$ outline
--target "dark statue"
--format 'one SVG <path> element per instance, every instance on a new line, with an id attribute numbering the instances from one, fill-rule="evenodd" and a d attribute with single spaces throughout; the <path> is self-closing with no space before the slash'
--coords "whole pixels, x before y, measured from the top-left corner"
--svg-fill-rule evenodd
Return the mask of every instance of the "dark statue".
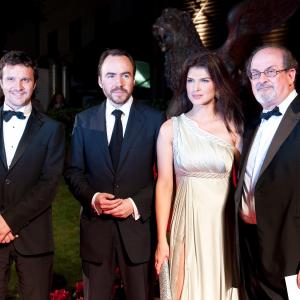
<path id="1" fill-rule="evenodd" d="M 267 33 L 282 24 L 292 16 L 300 5 L 300 0 L 248 0 L 240 3 L 233 8 L 228 17 L 228 35 L 224 44 L 218 49 L 212 50 L 217 52 L 223 59 L 233 77 L 239 77 L 242 69 L 249 54 L 257 44 L 255 44 L 259 35 Z M 165 57 L 165 75 L 168 87 L 174 92 L 178 83 L 181 67 L 186 57 L 190 54 L 196 51 L 208 51 L 203 45 L 200 38 L 188 13 L 174 8 L 168 8 L 163 11 L 161 16 L 157 19 L 153 26 L 153 35 L 157 39 L 159 46 Z"/>
<path id="2" fill-rule="evenodd" d="M 205 49 L 188 13 L 174 8 L 168 8 L 163 11 L 162 15 L 158 18 L 153 26 L 153 33 L 158 42 L 161 51 L 165 53 L 165 78 L 166 78 L 168 87 L 173 91 L 175 90 L 179 81 L 180 69 L 183 62 L 189 54 L 199 51 L 199 49 Z"/>

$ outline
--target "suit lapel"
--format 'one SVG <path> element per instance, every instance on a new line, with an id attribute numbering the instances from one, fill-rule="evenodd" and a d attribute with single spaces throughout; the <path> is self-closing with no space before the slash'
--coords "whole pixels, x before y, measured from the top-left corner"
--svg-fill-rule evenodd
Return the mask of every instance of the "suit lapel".
<path id="1" fill-rule="evenodd" d="M 104 101 L 99 107 L 98 113 L 97 114 L 94 119 L 95 120 L 95 124 L 93 124 L 94 127 L 98 129 L 102 133 L 99 138 L 100 138 L 99 143 L 99 148 L 103 153 L 103 157 L 106 161 L 108 166 L 110 169 L 112 173 L 114 173 L 114 169 L 112 163 L 108 145 L 107 133 L 106 124 L 106 101 Z"/>
<path id="2" fill-rule="evenodd" d="M 3 106 L 0 111 L 0 158 L 5 168 L 8 169 L 7 164 L 5 149 L 3 135 L 3 120 L 2 116 Z"/>
<path id="3" fill-rule="evenodd" d="M 268 150 L 264 161 L 259 176 L 263 173 L 270 163 L 274 157 L 281 145 L 282 145 L 289 135 L 299 121 L 300 119 L 300 97 L 299 99 L 298 95 L 288 108 L 276 132 Z"/>
<path id="4" fill-rule="evenodd" d="M 40 114 L 38 113 L 33 109 L 31 114 L 29 118 L 23 134 L 21 138 L 14 156 L 10 166 L 11 170 L 21 157 L 28 146 L 30 145 L 33 138 L 42 125 L 43 123 L 42 119 Z"/>
<path id="5" fill-rule="evenodd" d="M 241 158 L 241 164 L 242 168 L 240 172 L 240 174 L 243 174 L 245 169 L 245 166 L 247 162 L 252 145 L 257 131 L 258 129 L 259 122 L 255 122 L 252 126 L 252 127 L 248 129 L 243 139 L 243 152 Z"/>
<path id="6" fill-rule="evenodd" d="M 258 130 L 259 120 L 257 120 L 251 124 L 247 130 L 243 138 L 243 149 L 241 159 L 241 168 L 238 175 L 238 183 L 236 193 L 236 195 L 240 195 L 237 197 L 238 203 L 241 199 L 241 196 L 246 168 L 247 162 L 252 145 L 257 131 Z"/>
<path id="7" fill-rule="evenodd" d="M 130 147 L 134 144 L 134 140 L 138 137 L 139 137 L 139 133 L 142 129 L 144 126 L 145 122 L 145 118 L 143 112 L 138 109 L 138 105 L 134 102 L 133 102 L 131 107 L 127 125 L 121 150 L 118 168 L 118 170 L 120 169 L 126 160 Z"/>

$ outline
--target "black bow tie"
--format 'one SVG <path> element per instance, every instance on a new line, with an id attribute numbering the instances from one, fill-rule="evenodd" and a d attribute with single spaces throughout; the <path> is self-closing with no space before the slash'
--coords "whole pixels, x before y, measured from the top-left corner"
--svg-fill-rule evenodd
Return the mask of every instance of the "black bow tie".
<path id="1" fill-rule="evenodd" d="M 15 116 L 19 119 L 26 119 L 26 117 L 25 117 L 23 112 L 17 111 L 7 110 L 2 112 L 4 121 L 8 122 L 12 117 L 13 116 Z"/>
<path id="2" fill-rule="evenodd" d="M 263 119 L 267 120 L 272 116 L 279 116 L 283 114 L 279 111 L 279 109 L 277 105 L 276 107 L 274 107 L 271 111 L 263 112 L 261 113 L 260 118 Z"/>

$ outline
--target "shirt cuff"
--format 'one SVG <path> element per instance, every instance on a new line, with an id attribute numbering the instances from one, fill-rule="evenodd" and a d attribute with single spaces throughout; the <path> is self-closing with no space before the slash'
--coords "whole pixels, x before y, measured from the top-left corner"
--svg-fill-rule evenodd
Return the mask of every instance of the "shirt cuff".
<path id="1" fill-rule="evenodd" d="M 132 216 L 133 217 L 135 221 L 139 219 L 140 217 L 140 215 L 136 206 L 132 198 L 128 198 L 131 202 L 133 207 L 133 211 Z"/>
<path id="2" fill-rule="evenodd" d="M 98 215 L 102 214 L 102 210 L 99 208 L 97 209 L 96 205 L 95 207 L 96 196 L 101 193 L 98 192 L 96 193 L 95 193 L 92 199 L 91 204 L 92 207 Z"/>

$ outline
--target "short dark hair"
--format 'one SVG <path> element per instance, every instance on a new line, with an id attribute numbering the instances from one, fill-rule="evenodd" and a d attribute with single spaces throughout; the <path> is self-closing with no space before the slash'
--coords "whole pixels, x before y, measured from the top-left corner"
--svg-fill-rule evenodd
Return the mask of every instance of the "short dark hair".
<path id="1" fill-rule="evenodd" d="M 38 77 L 38 67 L 36 61 L 33 59 L 26 53 L 22 51 L 12 50 L 3 55 L 0 61 L 0 79 L 2 79 L 3 73 L 3 68 L 7 65 L 23 65 L 27 67 L 29 67 L 33 69 L 34 76 L 34 80 L 37 81 Z"/>
<path id="2" fill-rule="evenodd" d="M 283 59 L 283 68 L 288 69 L 295 69 L 297 73 L 298 67 L 298 63 L 296 59 L 294 57 L 290 50 L 283 46 L 269 44 L 265 44 L 255 49 L 251 54 L 249 58 L 246 63 L 246 71 L 248 76 L 249 76 L 251 69 L 251 64 L 254 56 L 260 51 L 268 48 L 277 49 L 281 51 Z"/>
<path id="3" fill-rule="evenodd" d="M 134 60 L 130 54 L 126 51 L 121 49 L 106 49 L 101 55 L 99 59 L 98 68 L 98 74 L 100 77 L 101 73 L 101 69 L 104 61 L 109 55 L 114 56 L 126 56 L 130 61 L 133 67 L 133 75 L 135 75 L 136 70 L 136 66 Z"/>

